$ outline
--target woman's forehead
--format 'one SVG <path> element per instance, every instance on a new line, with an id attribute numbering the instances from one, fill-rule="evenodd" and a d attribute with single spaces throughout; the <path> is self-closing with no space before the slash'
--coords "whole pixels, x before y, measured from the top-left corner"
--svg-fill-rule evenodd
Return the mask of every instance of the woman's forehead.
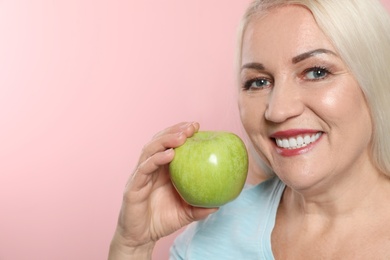
<path id="1" fill-rule="evenodd" d="M 289 59 L 303 53 L 316 49 L 327 49 L 336 52 L 334 47 L 322 31 L 318 26 L 314 18 L 309 10 L 303 7 L 296 5 L 288 5 L 269 10 L 266 15 L 260 16 L 254 16 L 248 24 L 244 33 L 242 51 L 242 58 L 249 57 L 254 58 L 258 55 L 270 55 L 274 56 L 278 54 L 282 55 Z"/>

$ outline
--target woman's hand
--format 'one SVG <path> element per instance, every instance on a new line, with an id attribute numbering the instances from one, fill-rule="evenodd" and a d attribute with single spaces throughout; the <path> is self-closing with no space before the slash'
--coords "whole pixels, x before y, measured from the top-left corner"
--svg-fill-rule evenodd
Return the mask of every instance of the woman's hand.
<path id="1" fill-rule="evenodd" d="M 111 244 L 109 259 L 126 259 L 119 257 L 120 255 L 127 256 L 137 256 L 145 258 L 150 258 L 154 245 L 157 240 L 174 232 L 184 226 L 196 220 L 204 218 L 211 213 L 215 212 L 218 209 L 213 209 L 197 208 L 189 205 L 182 200 L 176 191 L 171 182 L 169 175 L 168 166 L 174 156 L 174 148 L 184 144 L 187 138 L 191 136 L 199 130 L 199 123 L 180 123 L 164 130 L 160 132 L 144 147 L 137 168 L 130 178 L 126 186 L 121 209 L 115 234 Z"/>

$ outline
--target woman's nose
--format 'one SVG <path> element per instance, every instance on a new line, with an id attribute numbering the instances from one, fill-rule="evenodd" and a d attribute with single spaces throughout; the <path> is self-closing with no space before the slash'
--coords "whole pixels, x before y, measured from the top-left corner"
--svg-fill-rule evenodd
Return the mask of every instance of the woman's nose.
<path id="1" fill-rule="evenodd" d="M 298 86 L 291 84 L 285 84 L 281 85 L 275 85 L 269 95 L 266 107 L 265 114 L 265 119 L 271 122 L 280 123 L 285 121 L 290 118 L 296 117 L 302 114 L 305 108 L 304 104 L 302 101 L 302 96 Z"/>

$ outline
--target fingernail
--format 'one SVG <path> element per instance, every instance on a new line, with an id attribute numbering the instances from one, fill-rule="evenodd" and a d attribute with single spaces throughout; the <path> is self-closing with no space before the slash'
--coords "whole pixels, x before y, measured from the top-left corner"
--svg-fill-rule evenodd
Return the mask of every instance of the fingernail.
<path id="1" fill-rule="evenodd" d="M 190 125 L 191 127 L 192 123 L 187 123 L 185 124 L 179 128 L 183 129 L 187 129 Z"/>
<path id="2" fill-rule="evenodd" d="M 172 152 L 173 150 L 173 148 L 170 148 L 166 150 L 165 149 L 164 153 L 168 154 Z"/>
<path id="3" fill-rule="evenodd" d="M 190 124 L 195 128 L 197 127 L 197 122 L 194 121 Z"/>

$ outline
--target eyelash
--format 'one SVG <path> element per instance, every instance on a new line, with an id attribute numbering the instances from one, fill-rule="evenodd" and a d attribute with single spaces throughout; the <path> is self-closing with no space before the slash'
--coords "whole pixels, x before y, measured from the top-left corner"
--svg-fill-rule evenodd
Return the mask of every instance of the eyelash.
<path id="1" fill-rule="evenodd" d="M 303 71 L 302 76 L 301 78 L 305 80 L 312 81 L 318 81 L 322 80 L 326 78 L 331 74 L 330 70 L 323 66 L 314 66 Z M 269 79 L 265 77 L 255 77 L 244 82 L 243 87 L 244 90 L 260 90 L 266 88 L 270 85 L 272 84 L 272 80 Z M 322 76 L 321 77 L 321 74 L 319 78 L 309 78 L 308 79 L 307 74 L 311 72 L 315 73 L 318 72 L 326 74 Z M 263 81 L 263 84 L 260 85 L 262 86 L 252 87 L 253 82 L 254 83 L 258 81 Z M 264 86 L 264 81 L 265 81 L 269 82 L 265 85 Z"/>
<path id="2" fill-rule="evenodd" d="M 252 87 L 252 84 L 258 81 L 266 81 L 270 82 L 266 85 L 269 85 L 273 83 L 271 81 L 264 77 L 257 77 L 252 79 L 251 79 L 245 82 L 243 86 L 244 91 L 245 90 L 258 89 L 263 89 L 266 87 L 259 87 L 261 86 L 256 87 Z"/>
<path id="3" fill-rule="evenodd" d="M 320 78 L 307 79 L 307 80 L 312 81 L 318 81 L 324 79 L 332 73 L 325 67 L 321 66 L 314 66 L 314 67 L 307 69 L 303 72 L 304 80 L 306 76 L 309 72 L 316 72 L 325 73 L 325 75 L 324 76 L 320 76 Z"/>

